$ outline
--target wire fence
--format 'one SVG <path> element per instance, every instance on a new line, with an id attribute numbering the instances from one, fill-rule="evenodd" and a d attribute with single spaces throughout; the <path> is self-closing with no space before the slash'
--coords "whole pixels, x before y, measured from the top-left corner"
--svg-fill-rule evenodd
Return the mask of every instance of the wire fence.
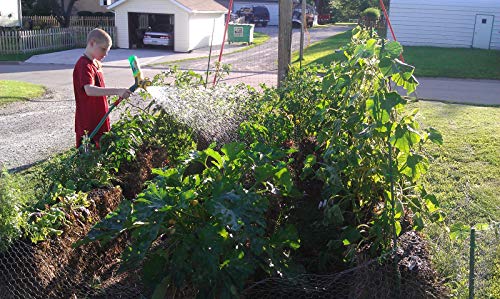
<path id="1" fill-rule="evenodd" d="M 273 86 L 277 85 L 278 63 L 278 26 L 259 27 L 255 27 L 255 32 L 268 36 L 267 42 L 256 45 L 249 45 L 245 43 L 233 43 L 225 45 L 224 53 L 221 63 L 230 66 L 230 74 L 221 80 L 231 84 L 244 83 L 256 87 L 262 84 Z M 217 63 L 219 56 L 219 47 L 213 49 L 209 60 L 210 49 L 206 48 L 206 54 L 204 58 L 170 62 L 165 65 L 169 66 L 176 65 L 185 70 L 190 70 L 201 73 L 211 72 L 210 82 L 217 70 Z M 351 27 L 344 26 L 334 26 L 310 29 L 305 32 L 305 46 L 308 46 L 318 41 L 346 31 Z M 294 28 L 292 35 L 292 52 L 298 52 L 300 45 L 300 28 Z M 203 54 L 198 49 L 198 53 Z"/>
<path id="2" fill-rule="evenodd" d="M 69 212 L 66 226 L 62 235 L 36 244 L 32 243 L 28 240 L 20 240 L 10 245 L 8 249 L 0 252 L 0 299 L 90 298 L 142 298 L 143 294 L 138 272 L 133 271 L 118 273 L 120 256 L 127 245 L 127 237 L 123 236 L 105 245 L 94 243 L 74 248 L 73 244 L 85 236 L 91 228 L 92 224 L 101 219 L 111 210 L 115 209 L 121 199 L 121 192 L 117 188 L 106 190 L 94 190 L 89 195 L 89 200 L 91 204 L 85 212 L 86 217 L 74 212 Z"/>

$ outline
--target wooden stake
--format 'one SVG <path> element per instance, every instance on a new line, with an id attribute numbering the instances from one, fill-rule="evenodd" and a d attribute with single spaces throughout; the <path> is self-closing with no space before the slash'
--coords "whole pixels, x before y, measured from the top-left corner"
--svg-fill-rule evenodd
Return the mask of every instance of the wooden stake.
<path id="1" fill-rule="evenodd" d="M 292 27 L 292 9 L 293 7 L 292 0 L 279 0 L 279 35 L 278 58 L 278 86 L 280 86 L 282 81 L 286 77 L 291 61 L 291 49 Z"/>

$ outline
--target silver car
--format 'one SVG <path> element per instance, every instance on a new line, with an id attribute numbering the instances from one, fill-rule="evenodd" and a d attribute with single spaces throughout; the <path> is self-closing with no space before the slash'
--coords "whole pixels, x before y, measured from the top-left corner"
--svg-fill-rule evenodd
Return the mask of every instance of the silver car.
<path id="1" fill-rule="evenodd" d="M 148 28 L 144 34 L 143 40 L 143 44 L 146 45 L 173 46 L 174 39 L 173 30 L 173 26 L 169 24 L 161 24 Z"/>

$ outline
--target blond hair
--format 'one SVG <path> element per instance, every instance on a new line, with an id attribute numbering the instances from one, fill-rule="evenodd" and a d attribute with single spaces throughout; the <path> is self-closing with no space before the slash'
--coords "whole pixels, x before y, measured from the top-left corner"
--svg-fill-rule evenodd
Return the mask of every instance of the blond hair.
<path id="1" fill-rule="evenodd" d="M 88 33 L 87 38 L 87 43 L 88 43 L 93 40 L 94 41 L 99 44 L 105 43 L 108 45 L 112 45 L 112 40 L 109 34 L 105 31 L 101 29 L 97 28 L 94 29 Z"/>

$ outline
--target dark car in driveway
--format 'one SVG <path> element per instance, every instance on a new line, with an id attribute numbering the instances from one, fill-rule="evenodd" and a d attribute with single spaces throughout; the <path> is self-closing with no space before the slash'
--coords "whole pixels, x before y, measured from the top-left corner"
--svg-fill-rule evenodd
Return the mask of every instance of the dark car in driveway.
<path id="1" fill-rule="evenodd" d="M 261 26 L 266 27 L 270 20 L 270 16 L 268 8 L 265 6 L 253 6 L 251 7 L 243 7 L 239 10 L 237 11 L 237 15 L 240 17 L 244 17 L 246 23 L 260 24 Z"/>

